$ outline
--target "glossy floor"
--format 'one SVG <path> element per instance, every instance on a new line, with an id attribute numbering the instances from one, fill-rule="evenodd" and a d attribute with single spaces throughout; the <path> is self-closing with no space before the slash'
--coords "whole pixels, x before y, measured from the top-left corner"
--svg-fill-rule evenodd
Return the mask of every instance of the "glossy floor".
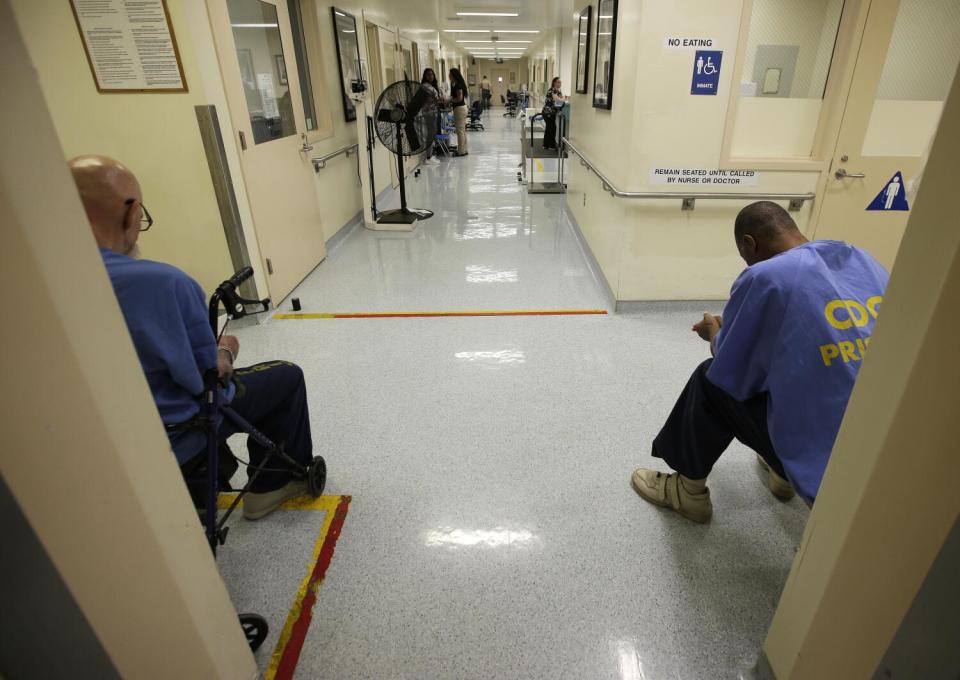
<path id="1" fill-rule="evenodd" d="M 354 500 L 319 598 L 298 669 L 297 678 L 543 678 L 636 679 L 734 677 L 752 663 L 769 623 L 808 513 L 800 501 L 779 504 L 763 487 L 754 456 L 736 444 L 709 478 L 716 512 L 711 525 L 699 526 L 642 502 L 629 486 L 630 472 L 638 465 L 658 466 L 648 446 L 692 369 L 708 355 L 707 347 L 688 329 L 700 306 L 676 303 L 634 315 L 273 321 L 241 330 L 242 362 L 281 357 L 296 361 L 306 370 L 316 447 L 329 463 L 328 493 L 352 494 Z M 306 311 L 416 310 L 598 307 L 604 304 L 567 220 L 563 196 L 530 197 L 516 190 L 516 123 L 493 114 L 484 133 L 471 133 L 471 156 L 426 168 L 411 190 L 411 205 L 439 209 L 411 238 L 394 240 L 359 229 L 298 289 Z M 302 561 L 302 532 L 290 532 L 285 542 L 264 538 L 265 547 L 278 561 Z M 285 532 L 290 518 L 277 516 L 254 524 L 256 532 Z M 461 224 L 457 200 L 485 217 Z M 491 278 L 471 281 L 469 267 L 484 268 Z M 289 597 L 289 586 L 276 585 L 276 598 Z M 470 229 L 483 237 L 462 239 Z M 265 667 L 269 649 L 257 660 Z"/>

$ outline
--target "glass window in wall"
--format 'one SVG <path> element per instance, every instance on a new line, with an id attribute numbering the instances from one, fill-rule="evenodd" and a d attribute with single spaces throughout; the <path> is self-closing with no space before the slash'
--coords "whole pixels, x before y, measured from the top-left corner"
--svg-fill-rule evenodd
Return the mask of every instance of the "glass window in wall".
<path id="1" fill-rule="evenodd" d="M 288 9 L 293 37 L 293 49 L 298 68 L 299 83 L 303 104 L 306 129 L 310 131 L 317 129 L 317 117 L 310 74 L 310 67 L 307 55 L 303 18 L 300 4 L 302 0 L 288 0 Z"/>
<path id="2" fill-rule="evenodd" d="M 743 68 L 738 84 L 740 95 L 730 154 L 735 157 L 770 158 L 810 158 L 821 112 L 823 98 L 832 61 L 844 0 L 754 0 Z"/>
<path id="3" fill-rule="evenodd" d="M 892 38 L 889 46 L 862 151 L 863 156 L 921 156 L 926 153 L 938 124 L 945 99 L 960 62 L 960 3 L 956 0 L 901 0 Z"/>
<path id="4" fill-rule="evenodd" d="M 228 0 L 228 8 L 254 140 L 258 144 L 295 134 L 296 129 L 276 6 L 259 0 Z"/>

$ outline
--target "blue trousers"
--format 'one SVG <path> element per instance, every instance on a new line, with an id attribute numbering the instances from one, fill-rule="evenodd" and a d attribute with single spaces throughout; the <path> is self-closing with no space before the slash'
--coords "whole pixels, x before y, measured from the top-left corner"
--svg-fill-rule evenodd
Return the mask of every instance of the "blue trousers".
<path id="1" fill-rule="evenodd" d="M 308 413 L 306 388 L 302 370 L 295 364 L 284 361 L 270 361 L 235 370 L 232 379 L 236 387 L 236 393 L 230 407 L 272 441 L 283 446 L 284 452 L 299 463 L 305 464 L 311 461 L 313 447 Z M 267 458 L 267 450 L 250 437 L 247 442 L 251 476 L 255 467 L 265 467 L 250 488 L 251 492 L 262 493 L 278 489 L 291 480 L 290 466 L 275 457 Z M 219 468 L 221 486 L 225 486 L 238 466 L 226 446 L 226 438 L 241 431 L 229 418 L 223 418 L 218 430 L 220 445 Z M 206 449 L 180 467 L 196 500 L 206 499 L 195 480 L 202 479 L 206 469 Z"/>
<path id="2" fill-rule="evenodd" d="M 675 471 L 691 479 L 704 479 L 734 438 L 755 451 L 781 477 L 787 478 L 782 463 L 776 453 L 767 429 L 767 394 L 761 394 L 743 402 L 738 401 L 711 382 L 706 375 L 713 359 L 709 359 L 700 364 L 693 373 L 662 429 L 654 441 L 652 455 L 661 458 Z"/>

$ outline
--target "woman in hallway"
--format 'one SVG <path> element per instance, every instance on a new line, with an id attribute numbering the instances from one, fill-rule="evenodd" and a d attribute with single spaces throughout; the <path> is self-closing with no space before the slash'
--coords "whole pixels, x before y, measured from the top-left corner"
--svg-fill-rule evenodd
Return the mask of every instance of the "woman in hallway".
<path id="1" fill-rule="evenodd" d="M 421 86 L 428 91 L 432 98 L 430 102 L 425 106 L 427 116 L 433 116 L 435 125 L 434 130 L 435 135 L 441 130 L 439 107 L 445 104 L 434 70 L 430 68 L 426 68 L 423 72 Z M 423 156 L 423 164 L 439 165 L 439 160 L 433 157 L 433 152 L 435 143 L 435 139 L 431 139 Z"/>
<path id="2" fill-rule="evenodd" d="M 545 95 L 545 100 L 544 107 L 542 112 L 545 124 L 545 129 L 543 141 L 543 145 L 545 149 L 554 149 L 557 147 L 556 132 L 556 124 L 557 112 L 564 104 L 566 100 L 562 93 L 561 89 L 562 83 L 560 77 L 554 77 L 551 83 L 551 86 Z"/>
<path id="3" fill-rule="evenodd" d="M 468 156 L 468 142 L 466 130 L 467 112 L 466 101 L 467 85 L 459 69 L 451 68 L 449 72 L 449 78 L 451 89 L 451 101 L 454 113 L 454 120 L 457 137 L 457 156 Z"/>

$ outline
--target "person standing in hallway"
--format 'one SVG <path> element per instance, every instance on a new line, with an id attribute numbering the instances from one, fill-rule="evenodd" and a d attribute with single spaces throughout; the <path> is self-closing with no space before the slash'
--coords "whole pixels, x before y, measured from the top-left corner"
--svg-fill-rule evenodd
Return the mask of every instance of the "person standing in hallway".
<path id="1" fill-rule="evenodd" d="M 439 161 L 433 155 L 436 134 L 441 130 L 439 107 L 443 105 L 444 100 L 439 90 L 439 85 L 434 71 L 430 68 L 426 68 L 423 72 L 422 76 L 421 85 L 430 94 L 431 98 L 424 108 L 424 115 L 432 117 L 434 124 L 434 134 L 424 153 L 423 164 L 440 165 Z"/>
<path id="2" fill-rule="evenodd" d="M 451 68 L 449 72 L 449 78 L 451 90 L 450 100 L 453 106 L 454 120 L 457 137 L 457 156 L 467 156 L 469 151 L 466 128 L 467 114 L 467 85 L 459 69 Z"/>
<path id="3" fill-rule="evenodd" d="M 551 86 L 545 95 L 545 101 L 542 113 L 545 124 L 545 129 L 543 141 L 543 145 L 545 149 L 557 149 L 556 128 L 556 119 L 560 108 L 562 108 L 566 100 L 561 90 L 562 83 L 560 77 L 556 77 L 551 81 Z"/>
<path id="4" fill-rule="evenodd" d="M 139 258 L 138 237 L 154 224 L 143 203 L 141 188 L 134 174 L 118 161 L 102 156 L 79 156 L 68 163 L 151 392 L 170 439 L 171 447 L 185 478 L 196 478 L 206 464 L 206 435 L 193 426 L 204 387 L 203 373 L 216 367 L 223 385 L 222 398 L 239 414 L 274 441 L 283 443 L 286 453 L 304 465 L 312 460 L 312 442 L 303 370 L 287 361 L 270 361 L 243 368 L 233 369 L 240 345 L 236 337 L 223 335 L 218 341 L 209 323 L 205 295 L 198 283 L 182 271 L 170 265 Z M 289 470 L 264 469 L 254 482 L 244 500 L 243 517 L 256 520 L 275 510 L 286 499 L 306 493 L 306 482 L 292 480 Z M 251 464 L 258 467 L 267 456 L 267 450 L 251 439 L 247 441 Z M 223 446 L 228 436 L 239 431 L 233 423 L 220 423 L 219 440 Z M 191 489 L 197 503 L 203 495 Z"/>
<path id="5" fill-rule="evenodd" d="M 748 266 L 735 281 L 723 317 L 707 314 L 692 329 L 710 345 L 714 357 L 703 362 L 693 373 L 652 446 L 652 456 L 661 458 L 675 471 L 669 474 L 644 468 L 635 469 L 631 482 L 641 497 L 656 505 L 669 508 L 696 522 L 707 522 L 713 514 L 706 478 L 734 437 L 755 451 L 767 472 L 770 492 L 787 501 L 797 492 L 809 506 L 814 502 L 885 292 L 889 274 L 872 256 L 860 249 L 839 241 L 807 241 L 785 209 L 767 200 L 746 206 L 735 219 L 734 233 L 738 251 Z"/>
<path id="6" fill-rule="evenodd" d="M 490 108 L 490 103 L 492 95 L 491 87 L 491 83 L 485 74 L 484 76 L 483 74 L 481 82 L 481 93 L 484 111 Z"/>

